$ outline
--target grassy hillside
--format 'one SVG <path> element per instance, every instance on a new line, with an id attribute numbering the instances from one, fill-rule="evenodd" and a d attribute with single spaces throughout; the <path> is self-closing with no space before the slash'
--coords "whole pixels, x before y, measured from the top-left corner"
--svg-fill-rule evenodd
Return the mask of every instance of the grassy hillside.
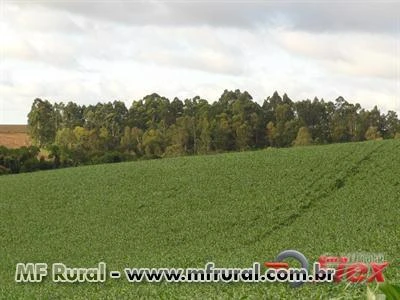
<path id="1" fill-rule="evenodd" d="M 389 282 L 400 282 L 400 220 L 400 140 L 383 141 L 285 149 L 268 149 L 260 151 L 207 156 L 187 157 L 65 169 L 0 177 L 0 298 L 6 297 L 53 298 L 66 296 L 79 298 L 156 296 L 161 297 L 231 298 L 249 295 L 256 299 L 277 296 L 290 298 L 365 297 L 366 285 L 326 284 L 307 284 L 298 289 L 293 289 L 286 284 L 160 283 L 128 283 L 125 279 L 109 280 L 105 283 L 56 284 L 48 280 L 42 283 L 14 284 L 15 265 L 19 262 L 62 262 L 71 266 L 91 267 L 104 260 L 108 268 L 122 271 L 124 267 L 203 267 L 206 262 L 213 261 L 217 267 L 249 267 L 255 261 L 262 262 L 274 259 L 279 252 L 286 249 L 298 249 L 311 261 L 316 260 L 322 253 L 341 254 L 360 252 L 383 253 L 390 265 L 383 273 Z"/>

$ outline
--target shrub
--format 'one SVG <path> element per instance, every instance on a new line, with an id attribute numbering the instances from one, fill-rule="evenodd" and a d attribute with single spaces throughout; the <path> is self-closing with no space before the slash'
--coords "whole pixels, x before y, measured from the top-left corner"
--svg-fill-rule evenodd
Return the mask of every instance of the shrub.
<path id="1" fill-rule="evenodd" d="M 40 163 L 38 159 L 36 158 L 30 158 L 25 161 L 24 162 L 21 167 L 21 172 L 31 172 L 36 171 L 40 169 Z"/>
<path id="2" fill-rule="evenodd" d="M 366 141 L 367 140 L 377 140 L 381 138 L 381 135 L 376 126 L 370 126 L 367 130 L 365 134 Z"/>
<path id="3" fill-rule="evenodd" d="M 10 174 L 11 172 L 10 170 L 2 165 L 0 165 L 0 176 L 3 175 Z"/>

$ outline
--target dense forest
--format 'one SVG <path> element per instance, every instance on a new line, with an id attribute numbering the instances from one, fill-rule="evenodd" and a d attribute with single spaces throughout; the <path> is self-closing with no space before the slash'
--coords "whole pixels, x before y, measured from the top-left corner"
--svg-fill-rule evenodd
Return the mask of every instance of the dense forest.
<path id="1" fill-rule="evenodd" d="M 121 100 L 85 106 L 73 102 L 53 104 L 46 100 L 35 99 L 28 115 L 28 127 L 34 146 L 22 152 L 28 157 L 32 166 L 33 154 L 38 148 L 47 149 L 54 168 L 58 167 L 141 159 L 158 158 L 172 156 L 202 154 L 265 148 L 266 147 L 286 147 L 302 145 L 335 143 L 376 139 L 400 138 L 400 122 L 395 111 L 390 111 L 383 115 L 376 106 L 369 111 L 356 104 L 349 103 L 342 97 L 338 97 L 333 103 L 317 99 L 294 102 L 285 93 L 282 97 L 276 92 L 265 100 L 261 105 L 254 101 L 251 95 L 247 92 L 225 90 L 217 102 L 212 103 L 198 96 L 183 101 L 177 98 L 170 100 L 155 93 L 133 102 L 129 110 Z M 4 160 L 6 149 L 0 150 L 0 164 L 9 169 Z M 43 168 L 49 168 L 48 161 L 42 159 Z"/>

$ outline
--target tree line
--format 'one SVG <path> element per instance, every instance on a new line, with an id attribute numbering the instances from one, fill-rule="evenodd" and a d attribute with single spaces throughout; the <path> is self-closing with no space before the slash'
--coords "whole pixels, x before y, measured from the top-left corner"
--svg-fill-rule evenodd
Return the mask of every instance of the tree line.
<path id="1" fill-rule="evenodd" d="M 73 102 L 53 104 L 46 100 L 35 98 L 28 116 L 29 133 L 35 146 L 47 149 L 55 167 L 123 161 L 127 160 L 157 158 L 172 156 L 201 154 L 258 149 L 269 147 L 287 147 L 299 145 L 322 144 L 392 138 L 400 138 L 400 122 L 395 111 L 390 111 L 384 114 L 376 106 L 371 110 L 366 110 L 359 105 L 347 102 L 343 97 L 339 97 L 332 103 L 317 98 L 294 102 L 285 93 L 282 97 L 276 92 L 265 100 L 261 105 L 254 101 L 251 95 L 247 92 L 225 90 L 218 100 L 212 103 L 198 96 L 191 99 L 181 100 L 175 97 L 172 101 L 155 93 L 133 102 L 128 109 L 122 101 L 117 101 L 92 105 L 79 105 Z"/>

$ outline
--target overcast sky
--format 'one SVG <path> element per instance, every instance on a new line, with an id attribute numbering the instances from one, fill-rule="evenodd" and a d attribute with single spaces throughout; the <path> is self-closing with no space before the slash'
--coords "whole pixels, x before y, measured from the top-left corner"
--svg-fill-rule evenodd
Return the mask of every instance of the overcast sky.
<path id="1" fill-rule="evenodd" d="M 1 6 L 0 24 L 1 32 L 0 124 L 12 124 L 25 123 L 33 100 L 38 97 L 52 101 L 72 101 L 82 104 L 121 100 L 129 107 L 133 101 L 155 92 L 172 99 L 176 96 L 183 99 L 198 95 L 212 102 L 218 99 L 225 88 L 247 90 L 259 104 L 276 90 L 281 94 L 285 92 L 295 101 L 317 96 L 332 101 L 341 95 L 351 102 L 357 102 L 369 109 L 376 105 L 384 111 L 394 110 L 400 113 L 400 1 L 210 1 L 18 1 L 0 0 Z"/>

